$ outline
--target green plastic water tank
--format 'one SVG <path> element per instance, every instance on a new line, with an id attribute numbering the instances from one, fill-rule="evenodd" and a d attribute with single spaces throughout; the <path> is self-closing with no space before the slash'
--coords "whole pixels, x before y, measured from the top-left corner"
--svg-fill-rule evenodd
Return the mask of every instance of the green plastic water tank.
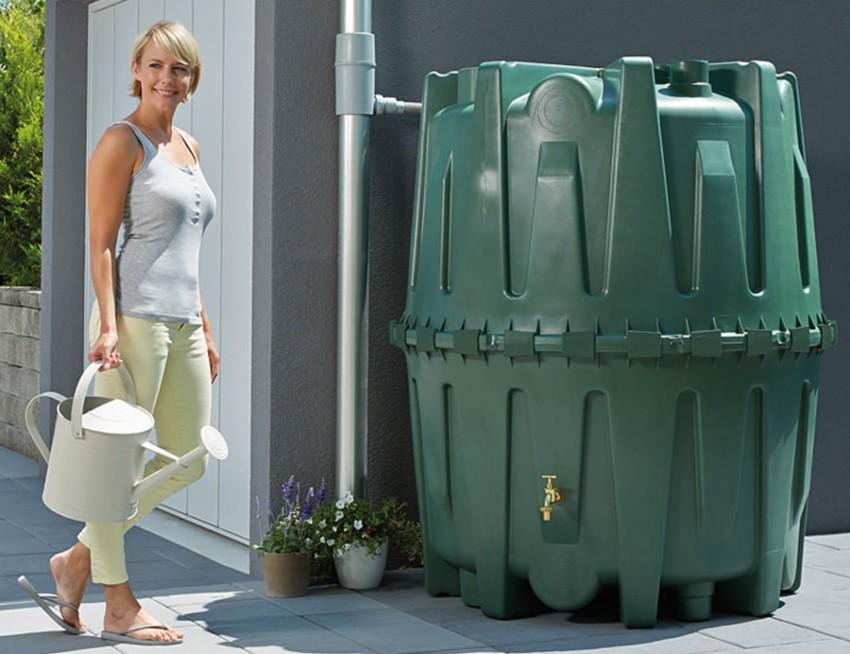
<path id="1" fill-rule="evenodd" d="M 603 69 L 499 61 L 425 79 L 406 311 L 389 332 L 407 360 L 419 506 L 424 529 L 426 582 L 429 593 L 455 595 L 493 617 L 510 618 L 550 609 L 575 610 L 590 602 L 604 584 L 619 586 L 621 619 L 630 628 L 655 625 L 660 594 L 667 594 L 677 618 L 706 619 L 714 607 L 763 616 L 777 608 L 780 591 L 798 588 L 810 477 L 820 354 L 834 342 L 837 330 L 821 309 L 811 197 L 795 77 L 766 63 L 680 61 L 657 67 L 647 58 L 629 56 Z"/>

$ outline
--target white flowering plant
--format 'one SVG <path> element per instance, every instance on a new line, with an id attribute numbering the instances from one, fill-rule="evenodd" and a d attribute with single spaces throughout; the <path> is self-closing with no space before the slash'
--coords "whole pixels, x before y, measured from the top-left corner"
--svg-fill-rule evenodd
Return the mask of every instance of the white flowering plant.
<path id="1" fill-rule="evenodd" d="M 389 498 L 379 505 L 362 498 L 355 498 L 349 493 L 335 502 L 328 502 L 317 508 L 312 517 L 312 537 L 315 546 L 314 557 L 318 559 L 341 555 L 355 545 L 366 546 L 369 556 L 376 556 L 384 541 L 388 541 L 390 546 L 405 555 L 410 563 L 421 561 L 421 530 L 418 522 L 408 519 L 406 512 L 406 503 L 401 503 L 395 498 Z"/>

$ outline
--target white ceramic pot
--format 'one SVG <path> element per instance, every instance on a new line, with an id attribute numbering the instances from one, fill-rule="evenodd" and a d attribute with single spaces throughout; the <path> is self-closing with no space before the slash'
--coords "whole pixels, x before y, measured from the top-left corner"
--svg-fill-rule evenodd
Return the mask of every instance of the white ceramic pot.
<path id="1" fill-rule="evenodd" d="M 370 556 L 367 547 L 363 545 L 354 545 L 347 551 L 339 555 L 334 555 L 334 564 L 338 580 L 342 587 L 354 590 L 364 590 L 374 588 L 380 585 L 387 562 L 388 543 L 386 539 L 379 547 L 375 556 Z"/>

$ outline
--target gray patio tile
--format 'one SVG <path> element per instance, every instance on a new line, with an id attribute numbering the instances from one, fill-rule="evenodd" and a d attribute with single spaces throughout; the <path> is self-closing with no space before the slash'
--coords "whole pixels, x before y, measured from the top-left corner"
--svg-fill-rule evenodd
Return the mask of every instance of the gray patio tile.
<path id="1" fill-rule="evenodd" d="M 568 615 L 565 619 L 565 624 L 575 629 L 584 637 L 593 638 L 593 637 L 616 636 L 626 633 L 632 633 L 632 630 L 628 629 L 620 622 L 618 617 L 609 618 L 596 620 L 588 619 L 583 615 L 579 617 L 574 615 Z M 653 630 L 657 632 L 663 629 L 669 629 L 678 634 L 680 627 L 667 622 L 660 622 Z"/>
<path id="2" fill-rule="evenodd" d="M 186 606 L 195 606 L 208 605 L 218 601 L 227 600 L 256 600 L 258 596 L 242 588 L 226 584 L 217 584 L 199 588 L 183 587 L 166 589 L 151 595 L 154 599 L 164 605 L 172 608 Z"/>
<path id="3" fill-rule="evenodd" d="M 44 573 L 36 573 L 27 575 L 28 580 L 41 592 L 54 592 L 55 588 L 55 583 L 52 576 L 48 571 Z M 93 601 L 99 599 L 103 596 L 103 586 L 93 582 L 89 579 L 85 592 L 85 599 L 89 599 Z M 16 585 L 16 577 L 9 578 L 15 585 L 15 587 L 21 589 Z"/>
<path id="4" fill-rule="evenodd" d="M 182 566 L 162 560 L 150 560 L 148 561 L 136 561 L 127 563 L 127 570 L 131 580 L 146 580 L 150 581 L 169 580 L 174 580 L 170 587 L 183 585 L 182 581 L 187 581 L 192 585 L 197 578 L 206 578 L 208 583 L 215 583 L 210 578 L 196 570 L 190 570 Z"/>
<path id="5" fill-rule="evenodd" d="M 185 571 L 178 573 L 176 571 L 167 578 L 154 579 L 131 577 L 131 584 L 134 589 L 149 591 L 157 591 L 161 592 L 173 587 L 176 585 L 187 588 L 195 588 L 200 591 L 207 587 L 216 583 L 216 580 L 199 574 L 194 571 Z"/>
<path id="6" fill-rule="evenodd" d="M 605 636 L 586 637 L 564 640 L 547 641 L 510 646 L 506 649 L 512 653 L 553 652 L 563 651 L 577 654 L 581 653 L 606 654 L 702 654 L 725 652 L 744 652 L 740 648 L 697 633 L 686 633 L 674 630 L 665 630 L 661 632 L 653 630 L 625 630 L 621 634 Z"/>
<path id="7" fill-rule="evenodd" d="M 0 610 L 0 636 L 5 636 L 9 635 L 51 630 L 56 625 L 33 603 L 29 603 L 28 605 L 17 608 Z"/>
<path id="8" fill-rule="evenodd" d="M 811 593 L 809 595 L 795 597 L 780 610 L 775 613 L 775 618 L 786 623 L 844 639 L 850 640 L 850 596 L 826 593 L 821 594 Z"/>
<path id="9" fill-rule="evenodd" d="M 367 610 L 330 612 L 305 616 L 312 621 L 318 623 L 342 636 L 379 652 L 397 654 L 411 652 L 437 651 L 453 648 L 476 648 L 482 643 L 392 609 L 382 608 Z"/>
<path id="10" fill-rule="evenodd" d="M 26 574 L 27 578 L 39 592 L 54 592 L 55 588 L 55 582 L 46 565 L 46 570 L 40 573 Z M 17 575 L 4 578 L 12 583 L 19 592 L 21 597 L 27 597 L 26 592 L 16 584 Z"/>
<path id="11" fill-rule="evenodd" d="M 0 538 L 3 538 L 7 536 L 22 536 L 27 535 L 27 532 L 21 527 L 4 519 L 0 519 Z"/>
<path id="12" fill-rule="evenodd" d="M 34 476 L 30 477 L 22 477 L 11 480 L 20 487 L 27 490 L 40 499 L 43 488 L 43 481 L 40 476 Z"/>
<path id="13" fill-rule="evenodd" d="M 129 545 L 158 549 L 162 547 L 170 542 L 159 536 L 143 529 L 134 527 L 125 534 L 125 542 Z"/>
<path id="14" fill-rule="evenodd" d="M 467 606 L 458 598 L 429 598 L 425 600 L 421 599 L 417 602 L 409 601 L 394 604 L 389 601 L 386 605 L 414 616 L 420 619 L 444 626 L 460 622 L 480 620 L 490 620 L 477 608 Z"/>
<path id="15" fill-rule="evenodd" d="M 835 639 L 826 638 L 815 643 L 798 643 L 786 645 L 775 645 L 770 647 L 750 649 L 746 650 L 746 654 L 848 654 L 850 651 L 850 643 Z"/>
<path id="16" fill-rule="evenodd" d="M 480 643 L 503 649 L 510 646 L 551 640 L 564 640 L 580 637 L 583 633 L 581 629 L 568 625 L 562 613 L 556 617 L 549 615 L 530 618 L 510 620 L 495 620 L 487 617 L 479 611 L 477 616 L 460 621 L 450 620 L 439 622 L 426 617 L 420 612 L 413 614 L 430 622 L 436 622 L 445 628 Z"/>
<path id="17" fill-rule="evenodd" d="M 701 633 L 725 642 L 747 648 L 753 648 L 800 642 L 809 642 L 824 639 L 823 635 L 811 630 L 768 617 L 764 618 L 752 618 L 742 620 L 740 615 L 732 617 L 721 617 L 713 619 L 709 625 L 696 629 Z"/>
<path id="18" fill-rule="evenodd" d="M 4 654 L 61 654 L 67 652 L 79 652 L 83 654 L 117 654 L 118 650 L 110 646 L 96 636 L 90 635 L 77 636 L 66 634 L 57 630 L 50 632 L 36 632 L 24 634 L 7 636 L 0 636 L 0 651 Z"/>
<path id="19" fill-rule="evenodd" d="M 212 565 L 189 568 L 205 576 L 213 578 L 218 582 L 232 583 L 250 581 L 256 580 L 257 578 L 234 569 L 220 564 L 214 564 Z"/>
<path id="20" fill-rule="evenodd" d="M 742 652 L 742 649 L 734 645 L 726 643 L 699 633 L 687 633 L 655 640 L 649 633 L 644 632 L 634 636 L 633 645 L 639 651 L 646 652 L 646 654 L 704 654 L 724 652 Z M 625 652 L 632 651 L 629 647 L 621 647 L 620 651 Z"/>
<path id="21" fill-rule="evenodd" d="M 0 538 L 0 555 L 30 554 L 35 553 L 51 553 L 56 549 L 31 535 L 26 534 L 22 536 L 16 535 L 7 535 Z"/>
<path id="22" fill-rule="evenodd" d="M 837 592 L 845 596 L 850 596 L 850 576 L 833 573 L 833 572 L 811 567 L 805 567 L 803 572 L 801 589 L 798 592 L 798 594 L 815 591 L 821 593 L 826 591 L 831 592 Z M 794 597 L 797 595 L 789 595 L 782 597 L 783 601 L 787 601 L 789 597 Z"/>
<path id="23" fill-rule="evenodd" d="M 59 523 L 57 524 L 45 524 L 21 525 L 26 532 L 47 544 L 56 551 L 69 548 L 77 542 L 77 535 L 82 528 L 82 524 L 69 523 L 71 524 Z"/>
<path id="24" fill-rule="evenodd" d="M 221 600 L 205 604 L 185 605 L 177 608 L 182 619 L 189 620 L 209 627 L 213 630 L 218 631 L 226 626 L 236 622 L 251 621 L 285 617 L 290 617 L 295 615 L 275 604 L 259 598 L 252 600 Z"/>
<path id="25" fill-rule="evenodd" d="M 20 526 L 41 525 L 61 525 L 74 524 L 73 522 L 53 512 L 44 505 L 40 498 L 24 493 L 7 496 L 15 498 L 14 501 L 0 503 L 0 517 Z"/>
<path id="26" fill-rule="evenodd" d="M 4 555 L 0 556 L 0 576 L 4 576 L 16 578 L 21 574 L 49 574 L 49 554 L 37 553 L 39 554 L 31 554 L 25 553 L 21 554 Z"/>
<path id="27" fill-rule="evenodd" d="M 278 605 L 297 615 L 309 615 L 332 612 L 374 610 L 380 611 L 386 609 L 385 605 L 356 592 L 336 587 L 331 587 L 314 590 L 310 590 L 306 596 L 295 598 L 276 598 L 266 596 L 264 592 L 257 594 L 263 596 L 269 601 Z"/>
<path id="28" fill-rule="evenodd" d="M 807 569 L 819 569 L 829 571 L 833 573 L 850 576 L 850 550 L 842 550 L 827 548 L 822 548 L 815 551 L 807 552 L 804 557 L 804 562 Z"/>
<path id="29" fill-rule="evenodd" d="M 233 654 L 244 651 L 234 646 L 224 639 L 199 627 L 181 627 L 184 634 L 184 642 L 167 651 L 178 651 L 182 654 L 206 654 L 210 652 L 217 652 Z M 154 647 L 142 645 L 126 644 L 114 644 L 115 649 L 126 654 L 149 654 L 153 651 L 162 651 L 162 647 Z"/>
<path id="30" fill-rule="evenodd" d="M 148 548 L 153 552 L 163 558 L 177 563 L 182 566 L 189 568 L 205 567 L 209 567 L 211 563 L 210 559 L 190 550 L 175 544 L 166 541 L 158 545 Z"/>
<path id="31" fill-rule="evenodd" d="M 19 603 L 27 597 L 23 590 L 15 584 L 13 578 L 9 577 L 0 577 L 0 611 L 3 610 L 4 605 L 11 603 Z"/>
<path id="32" fill-rule="evenodd" d="M 299 616 L 290 615 L 281 617 L 267 617 L 248 621 L 236 622 L 213 629 L 223 637 L 230 638 L 233 645 L 244 648 L 252 652 L 312 652 L 333 653 L 371 651 L 352 641 Z"/>
<path id="33" fill-rule="evenodd" d="M 828 534 L 824 535 L 808 536 L 805 541 L 837 549 L 850 549 L 850 533 L 841 533 L 839 534 Z"/>
<path id="34" fill-rule="evenodd" d="M 16 480 L 3 477 L 0 471 L 0 496 L 3 502 L 10 500 L 4 496 L 8 494 L 16 494 L 29 492 L 28 489 L 23 486 Z"/>
<path id="35" fill-rule="evenodd" d="M 246 590 L 260 594 L 264 594 L 265 590 L 265 584 L 264 580 L 258 579 L 253 579 L 255 580 L 240 582 L 235 582 L 234 585 L 245 590 Z M 311 592 L 313 590 L 311 587 Z"/>
<path id="36" fill-rule="evenodd" d="M 40 463 L 26 457 L 4 447 L 0 447 L 0 478 L 11 479 L 26 477 L 37 477 L 40 473 Z"/>

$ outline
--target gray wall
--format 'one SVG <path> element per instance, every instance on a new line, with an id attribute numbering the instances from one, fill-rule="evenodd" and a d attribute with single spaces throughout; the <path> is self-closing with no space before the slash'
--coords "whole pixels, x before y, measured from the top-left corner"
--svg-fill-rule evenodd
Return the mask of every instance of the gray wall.
<path id="1" fill-rule="evenodd" d="M 842 256 L 850 244 L 844 211 L 849 161 L 846 109 L 850 104 L 850 89 L 838 75 L 850 52 L 850 13 L 845 0 L 802 3 L 793 0 L 718 2 L 681 1 L 427 0 L 374 0 L 378 92 L 410 100 L 420 98 L 422 75 L 431 70 L 448 71 L 495 58 L 601 66 L 625 55 L 649 55 L 659 61 L 681 58 L 706 58 L 714 61 L 764 59 L 799 75 L 809 168 L 813 183 L 824 308 L 843 327 L 850 324 L 850 300 L 844 293 L 848 285 Z M 274 32 L 274 157 L 271 222 L 257 238 L 269 238 L 256 246 L 265 256 L 255 258 L 255 275 L 266 276 L 273 289 L 267 319 L 269 332 L 270 413 L 268 466 L 271 494 L 291 471 L 305 478 L 332 477 L 334 464 L 336 231 L 336 124 L 333 112 L 333 59 L 339 12 L 335 1 L 290 0 L 278 4 Z M 371 310 L 369 418 L 370 433 L 369 482 L 371 495 L 414 497 L 404 364 L 401 354 L 387 343 L 387 323 L 403 310 L 417 132 L 417 122 L 406 117 L 386 117 L 373 120 L 370 279 Z M 840 371 L 850 364 L 850 347 L 842 340 L 824 358 L 809 531 L 850 530 L 850 506 L 846 482 L 850 475 L 850 459 L 844 439 L 850 428 L 850 415 L 842 405 Z M 271 0 L 260 0 L 257 15 L 259 36 L 262 18 L 272 16 Z M 258 79 L 258 95 L 270 92 Z"/>
<path id="2" fill-rule="evenodd" d="M 84 295 L 83 285 L 86 241 L 85 222 L 87 31 L 88 22 L 87 5 L 91 0 L 50 0 L 46 5 L 45 34 L 45 82 L 43 130 L 44 144 L 43 160 L 41 308 L 40 318 L 41 350 L 40 389 L 72 395 L 80 373 L 79 367 L 84 355 L 83 325 Z M 39 411 L 41 432 L 50 438 L 54 404 L 43 400 Z"/>

